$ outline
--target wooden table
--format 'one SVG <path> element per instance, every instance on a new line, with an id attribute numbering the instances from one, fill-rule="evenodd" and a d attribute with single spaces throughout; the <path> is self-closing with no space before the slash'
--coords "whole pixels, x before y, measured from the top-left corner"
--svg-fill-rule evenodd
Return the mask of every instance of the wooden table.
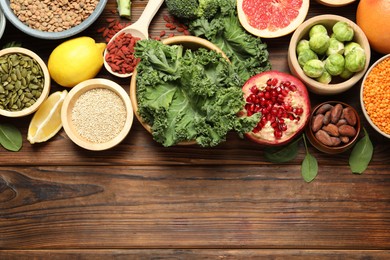
<path id="1" fill-rule="evenodd" d="M 27 258 L 82 259 L 105 259 L 113 257 L 120 259 L 224 259 L 268 257 L 274 259 L 390 259 L 390 184 L 389 141 L 377 134 L 363 121 L 375 146 L 373 159 L 364 175 L 353 175 L 348 168 L 348 152 L 337 156 L 320 153 L 310 146 L 310 151 L 319 161 L 319 176 L 310 184 L 304 182 L 299 169 L 306 151 L 302 144 L 297 159 L 285 164 L 273 164 L 265 161 L 263 149 L 254 143 L 231 134 L 226 142 L 216 147 L 207 149 L 194 146 L 180 146 L 165 148 L 151 139 L 139 122 L 135 121 L 130 133 L 123 143 L 111 150 L 102 152 L 87 151 L 73 144 L 63 130 L 46 143 L 30 145 L 26 138 L 30 117 L 15 119 L 0 117 L 1 122 L 9 122 L 21 128 L 24 141 L 21 151 L 14 153 L 0 148 L 0 259 Z M 25 47 L 37 52 L 46 62 L 50 53 L 62 40 L 50 41 L 36 39 L 23 34 L 8 23 L 1 45 L 9 41 L 21 41 Z M 266 41 L 274 69 L 288 72 L 286 53 L 291 35 Z M 341 8 L 325 7 L 312 1 L 308 17 L 328 13 L 343 15 L 354 20 L 357 3 Z M 348 102 L 361 112 L 359 101 L 359 83 L 348 92 L 330 97 L 311 96 L 313 105 L 330 99 Z M 91 36 L 98 41 L 103 41 L 103 36 L 95 30 L 107 24 L 106 18 L 118 16 L 110 11 L 116 8 L 116 1 L 110 0 L 104 12 L 96 23 L 81 34 Z M 150 33 L 156 37 L 165 28 L 163 15 L 167 13 L 164 5 L 153 21 Z M 114 78 L 103 68 L 98 76 L 116 81 L 129 91 L 129 80 Z M 137 19 L 147 2 L 133 0 L 133 22 Z M 53 91 L 64 89 L 53 82 Z M 374 52 L 372 62 L 381 56 Z"/>

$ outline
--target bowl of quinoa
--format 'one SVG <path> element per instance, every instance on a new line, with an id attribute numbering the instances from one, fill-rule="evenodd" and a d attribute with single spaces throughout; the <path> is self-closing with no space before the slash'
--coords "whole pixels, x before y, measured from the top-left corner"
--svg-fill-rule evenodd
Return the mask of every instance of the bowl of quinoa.
<path id="1" fill-rule="evenodd" d="M 361 105 L 364 116 L 373 128 L 382 135 L 390 139 L 390 54 L 387 54 L 375 62 L 369 69 L 363 79 L 361 87 L 360 96 Z"/>
<path id="2" fill-rule="evenodd" d="M 110 80 L 101 78 L 94 78 L 80 83 L 71 89 L 64 101 L 61 111 L 61 120 L 65 131 L 68 136 L 74 143 L 83 148 L 96 151 L 109 149 L 117 145 L 126 137 L 130 130 L 133 122 L 133 111 L 129 96 L 125 90 L 118 84 Z"/>
<path id="3" fill-rule="evenodd" d="M 108 0 L 83 0 L 79 1 L 73 0 L 61 0 L 57 1 L 43 0 L 0 0 L 0 6 L 5 16 L 16 28 L 29 35 L 37 38 L 46 39 L 61 39 L 70 37 L 81 32 L 90 26 L 100 15 L 104 9 Z"/>

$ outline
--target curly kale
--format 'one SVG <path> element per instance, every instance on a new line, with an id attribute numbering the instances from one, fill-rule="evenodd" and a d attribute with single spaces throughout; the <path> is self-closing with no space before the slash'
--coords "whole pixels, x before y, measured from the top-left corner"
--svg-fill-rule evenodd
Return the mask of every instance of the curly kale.
<path id="1" fill-rule="evenodd" d="M 169 12 L 173 15 L 179 18 L 191 20 L 192 19 L 204 17 L 204 18 L 208 19 L 214 16 L 218 12 L 219 6 L 219 0 L 165 0 L 165 2 Z"/>
<path id="2" fill-rule="evenodd" d="M 203 17 L 189 21 L 189 29 L 192 34 L 199 37 L 205 38 L 220 47 L 230 59 L 241 79 L 242 84 L 250 77 L 263 71 L 271 70 L 271 65 L 269 61 L 269 55 L 266 44 L 259 38 L 254 36 L 244 30 L 240 23 L 237 15 L 236 4 L 236 0 L 224 0 L 222 1 L 217 1 L 219 4 L 219 12 L 211 19 L 207 19 Z"/>
<path id="3" fill-rule="evenodd" d="M 137 67 L 137 98 L 139 114 L 144 121 L 151 125 L 152 133 L 154 139 L 165 146 L 171 146 L 183 141 L 195 140 L 202 147 L 215 146 L 224 141 L 229 131 L 235 131 L 241 134 L 251 131 L 258 122 L 260 114 L 256 114 L 251 117 L 237 117 L 237 113 L 243 108 L 245 102 L 242 91 L 238 84 L 240 79 L 229 62 L 216 52 L 204 49 L 179 51 L 183 47 L 176 45 L 165 45 L 158 41 L 150 40 L 142 40 L 137 43 L 136 50 L 136 56 L 140 58 L 140 62 Z"/>

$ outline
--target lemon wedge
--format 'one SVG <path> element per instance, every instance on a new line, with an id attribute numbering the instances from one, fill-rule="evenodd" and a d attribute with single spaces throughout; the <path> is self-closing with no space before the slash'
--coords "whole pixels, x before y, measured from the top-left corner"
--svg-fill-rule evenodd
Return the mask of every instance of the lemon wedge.
<path id="1" fill-rule="evenodd" d="M 56 134 L 62 128 L 61 113 L 61 108 L 64 100 L 68 93 L 67 90 L 55 92 L 48 97 L 42 104 L 34 115 L 30 123 L 28 131 L 27 140 L 32 144 L 37 143 L 44 142 L 48 140 Z"/>

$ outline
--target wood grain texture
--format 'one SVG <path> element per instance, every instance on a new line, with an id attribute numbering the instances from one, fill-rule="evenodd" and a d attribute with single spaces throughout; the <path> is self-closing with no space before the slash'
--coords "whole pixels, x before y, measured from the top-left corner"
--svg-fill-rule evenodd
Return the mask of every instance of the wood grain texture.
<path id="1" fill-rule="evenodd" d="M 196 146 L 180 146 L 165 148 L 153 141 L 151 137 L 136 120 L 129 135 L 119 146 L 107 151 L 95 152 L 82 149 L 73 144 L 63 130 L 47 143 L 30 145 L 25 137 L 21 152 L 13 153 L 0 148 L 0 259 L 71 259 L 259 259 L 390 259 L 390 150 L 389 141 L 374 132 L 363 118 L 359 103 L 359 84 L 343 94 L 327 97 L 310 94 L 312 105 L 331 99 L 347 102 L 358 110 L 375 146 L 374 157 L 364 175 L 353 175 L 348 168 L 348 152 L 336 156 L 321 153 L 309 146 L 310 151 L 319 161 L 319 176 L 310 184 L 305 183 L 300 174 L 300 166 L 306 152 L 301 142 L 298 157 L 286 164 L 273 164 L 264 159 L 265 148 L 231 133 L 226 142 L 216 147 L 207 149 Z M 24 46 L 40 54 L 46 62 L 51 52 L 62 40 L 48 41 L 33 38 L 20 32 L 8 22 L 5 34 L 0 41 L 1 46 L 9 41 L 22 41 Z M 263 40 L 267 43 L 273 69 L 288 72 L 287 51 L 290 35 L 279 38 Z M 308 17 L 328 13 L 338 14 L 354 20 L 357 3 L 341 8 L 329 8 L 312 1 Z M 96 23 L 81 34 L 103 41 L 103 36 L 95 31 L 106 24 L 106 19 L 118 17 L 110 11 L 116 8 L 116 0 L 109 0 L 106 9 Z M 163 17 L 167 12 L 164 5 L 151 24 L 150 33 L 152 37 L 167 29 Z M 0 122 L 9 122 L 19 127 L 26 138 L 30 116 L 20 119 L 0 118 Z M 118 79 L 108 74 L 103 67 L 97 77 L 112 79 L 129 91 L 129 79 Z M 133 0 L 133 22 L 139 17 L 147 1 Z M 64 89 L 52 81 L 52 91 Z M 374 53 L 371 63 L 381 55 Z"/>

